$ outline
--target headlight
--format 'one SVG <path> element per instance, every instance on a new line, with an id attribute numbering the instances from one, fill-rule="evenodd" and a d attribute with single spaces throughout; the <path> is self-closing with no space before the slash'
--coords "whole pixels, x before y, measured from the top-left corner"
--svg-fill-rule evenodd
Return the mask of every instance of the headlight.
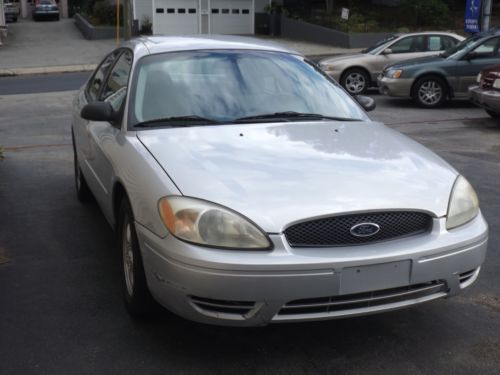
<path id="1" fill-rule="evenodd" d="M 321 70 L 325 71 L 328 70 L 332 70 L 332 68 L 329 64 L 325 62 L 325 63 L 320 62 L 319 65 Z"/>
<path id="2" fill-rule="evenodd" d="M 495 79 L 494 83 L 493 84 L 493 88 L 500 89 L 500 79 Z"/>
<path id="3" fill-rule="evenodd" d="M 480 83 L 482 76 L 482 75 L 480 72 L 477 76 L 476 81 L 478 83 Z"/>
<path id="4" fill-rule="evenodd" d="M 206 246 L 236 249 L 271 249 L 271 244 L 266 235 L 251 222 L 235 212 L 221 206 L 198 199 L 179 196 L 169 196 L 159 200 L 159 212 L 164 224 L 172 235 L 184 241 Z"/>
<path id="5" fill-rule="evenodd" d="M 390 69 L 386 72 L 386 76 L 390 78 L 400 78 L 400 77 L 402 74 L 403 70 L 397 69 Z"/>
<path id="6" fill-rule="evenodd" d="M 447 216 L 446 228 L 451 229 L 457 227 L 466 223 L 473 219 L 479 213 L 479 203 L 477 195 L 473 188 L 465 178 L 460 175 L 455 182 L 452 191 L 449 204 Z"/>

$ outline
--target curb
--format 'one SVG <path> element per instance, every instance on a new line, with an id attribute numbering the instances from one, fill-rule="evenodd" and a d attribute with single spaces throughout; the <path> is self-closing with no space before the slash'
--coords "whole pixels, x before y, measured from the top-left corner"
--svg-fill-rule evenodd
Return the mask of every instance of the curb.
<path id="1" fill-rule="evenodd" d="M 93 71 L 98 64 L 84 64 L 82 65 L 54 66 L 43 67 L 25 68 L 16 68 L 0 69 L 0 77 L 24 76 L 25 75 L 49 74 L 58 73 L 65 73 L 80 72 Z"/>

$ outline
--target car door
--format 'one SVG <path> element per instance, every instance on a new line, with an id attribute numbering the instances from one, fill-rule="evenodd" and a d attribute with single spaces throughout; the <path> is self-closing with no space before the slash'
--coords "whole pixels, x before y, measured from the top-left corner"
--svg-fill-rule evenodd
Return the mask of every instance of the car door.
<path id="1" fill-rule="evenodd" d="M 492 65 L 496 65 L 500 64 L 500 55 L 499 51 L 500 47 L 500 37 L 496 36 L 485 41 L 473 49 L 459 60 L 457 62 L 456 66 L 457 84 L 456 95 L 464 95 L 467 93 L 468 87 L 474 84 L 480 71 Z"/>
<path id="2" fill-rule="evenodd" d="M 88 132 L 88 127 L 89 121 L 81 117 L 80 114 L 83 107 L 90 102 L 98 100 L 104 81 L 110 69 L 121 52 L 121 50 L 116 50 L 106 56 L 96 69 L 84 88 L 80 90 L 74 100 L 73 107 L 73 126 L 72 128 L 74 136 L 77 154 L 80 161 L 80 166 L 87 180 L 92 179 L 90 175 L 85 161 L 91 159 Z"/>
<path id="3" fill-rule="evenodd" d="M 386 65 L 393 64 L 402 61 L 423 56 L 426 51 L 426 39 L 425 35 L 414 35 L 401 38 L 388 46 L 385 50 L 381 51 L 376 65 L 377 73 L 381 73 L 383 69 Z"/>
<path id="4" fill-rule="evenodd" d="M 113 166 L 111 161 L 110 152 L 116 145 L 118 136 L 121 130 L 121 120 L 115 123 L 95 121 L 89 121 L 88 125 L 89 143 L 89 155 L 88 164 L 97 181 L 99 193 L 96 196 L 104 213 L 108 218 L 112 218 L 112 206 L 111 197 L 112 185 L 114 181 L 114 173 Z M 129 78 L 133 59 L 133 55 L 132 51 L 125 49 L 117 59 L 114 65 L 110 70 L 102 87 L 98 99 L 100 101 L 109 102 L 115 111 L 119 113 L 123 112 L 123 108 L 127 91 Z"/>

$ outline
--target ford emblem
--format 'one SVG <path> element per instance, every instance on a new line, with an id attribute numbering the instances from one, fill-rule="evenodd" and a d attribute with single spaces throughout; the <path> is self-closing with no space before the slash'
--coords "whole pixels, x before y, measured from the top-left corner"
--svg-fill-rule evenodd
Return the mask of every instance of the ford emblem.
<path id="1" fill-rule="evenodd" d="M 350 232 L 353 236 L 358 237 L 367 237 L 372 236 L 376 234 L 380 231 L 380 227 L 378 224 L 372 223 L 361 223 L 351 227 Z"/>

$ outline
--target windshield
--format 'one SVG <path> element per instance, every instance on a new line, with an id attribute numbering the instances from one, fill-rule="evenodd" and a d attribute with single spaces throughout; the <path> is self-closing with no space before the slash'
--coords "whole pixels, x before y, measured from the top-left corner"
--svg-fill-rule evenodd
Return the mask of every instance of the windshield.
<path id="1" fill-rule="evenodd" d="M 478 34 L 477 34 L 475 35 L 470 37 L 462 41 L 453 47 L 450 48 L 441 54 L 441 56 L 447 58 L 451 56 L 464 49 L 468 48 L 478 41 L 479 40 L 483 38 L 484 37 Z"/>
<path id="2" fill-rule="evenodd" d="M 381 47 L 387 43 L 398 38 L 398 36 L 397 35 L 393 35 L 389 37 L 380 41 L 374 45 L 363 50 L 362 49 L 362 53 L 371 53 L 373 54 L 378 52 L 380 48 Z"/>
<path id="3" fill-rule="evenodd" d="M 140 60 L 135 74 L 131 99 L 130 120 L 131 125 L 159 119 L 197 117 L 221 123 L 234 121 L 242 118 L 287 112 L 304 113 L 312 113 L 330 117 L 361 120 L 366 120 L 367 116 L 357 103 L 337 85 L 324 76 L 319 70 L 299 57 L 283 53 L 252 51 L 197 51 L 193 52 L 167 53 L 148 56 Z"/>

